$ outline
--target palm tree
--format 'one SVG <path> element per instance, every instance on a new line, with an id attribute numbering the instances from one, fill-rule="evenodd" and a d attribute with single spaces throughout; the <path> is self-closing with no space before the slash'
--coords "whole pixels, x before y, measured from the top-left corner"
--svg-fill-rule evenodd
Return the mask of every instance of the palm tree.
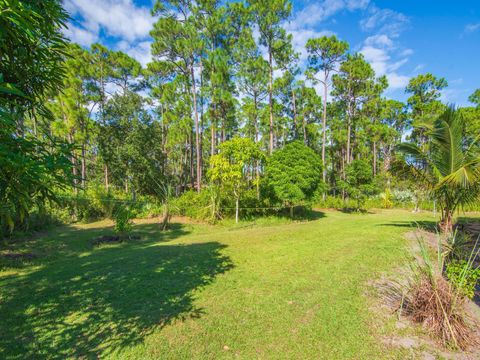
<path id="1" fill-rule="evenodd" d="M 438 203 L 441 209 L 440 229 L 445 233 L 450 233 L 453 227 L 452 220 L 453 213 L 460 207 L 478 200 L 480 192 L 480 153 L 477 141 L 479 137 L 468 142 L 464 135 L 465 121 L 458 110 L 451 105 L 432 125 L 427 131 L 428 142 L 424 148 L 412 143 L 401 143 L 398 150 L 406 156 L 402 166 L 417 182 L 421 183 Z"/>

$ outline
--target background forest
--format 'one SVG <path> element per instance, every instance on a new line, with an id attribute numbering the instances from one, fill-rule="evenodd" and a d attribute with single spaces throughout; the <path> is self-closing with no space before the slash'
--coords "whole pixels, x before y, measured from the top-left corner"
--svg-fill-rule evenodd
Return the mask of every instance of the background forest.
<path id="1" fill-rule="evenodd" d="M 144 66 L 125 53 L 97 44 L 84 48 L 65 39 L 61 33 L 69 16 L 57 0 L 27 1 L 2 0 L 0 16 L 0 91 L 1 129 L 0 162 L 2 172 L 0 192 L 0 220 L 3 235 L 15 229 L 40 227 L 53 220 L 74 221 L 116 216 L 124 207 L 135 216 L 149 216 L 178 214 L 213 220 L 227 216 L 246 217 L 261 214 L 285 213 L 294 216 L 295 208 L 315 206 L 355 209 L 391 206 L 432 208 L 437 196 L 429 190 L 428 182 L 407 175 L 413 164 L 424 170 L 431 167 L 415 154 L 432 154 L 430 134 L 440 116 L 453 112 L 452 118 L 459 118 L 457 129 L 462 147 L 473 145 L 471 151 L 478 153 L 476 138 L 480 132 L 480 88 L 469 97 L 472 106 L 455 109 L 440 101 L 441 90 L 449 86 L 442 76 L 425 73 L 412 78 L 405 90 L 409 97 L 406 103 L 386 98 L 384 93 L 389 85 L 385 76 L 378 77 L 363 55 L 350 50 L 348 43 L 334 36 L 311 38 L 306 44 L 308 63 L 300 62 L 286 27 L 293 5 L 287 0 L 221 2 L 214 0 L 157 1 L 151 12 L 158 18 L 151 31 L 153 61 Z M 410 147 L 400 155 L 398 144 L 408 142 Z M 469 198 L 467 209 L 478 208 L 478 203 Z M 413 145 L 419 152 L 411 153 Z"/>

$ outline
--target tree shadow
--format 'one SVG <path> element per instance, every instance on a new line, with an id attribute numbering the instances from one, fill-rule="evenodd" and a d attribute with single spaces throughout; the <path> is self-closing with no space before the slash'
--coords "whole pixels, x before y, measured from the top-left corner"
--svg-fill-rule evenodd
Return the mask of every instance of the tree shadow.
<path id="1" fill-rule="evenodd" d="M 74 357 L 98 358 L 142 342 L 145 336 L 177 319 L 202 316 L 202 309 L 194 305 L 194 293 L 214 280 L 217 275 L 224 273 L 234 266 L 230 259 L 221 253 L 225 245 L 215 242 L 179 245 L 161 244 L 149 240 L 112 247 L 99 248 L 90 252 L 64 256 L 23 275 L 0 278 L 0 358 L 51 358 L 60 359 Z M 174 232 L 164 237 L 163 241 L 176 237 Z M 148 233 L 151 227 L 147 226 L 142 229 Z"/>
<path id="2" fill-rule="evenodd" d="M 320 219 L 326 217 L 325 213 L 316 209 L 312 209 L 308 207 L 304 206 L 295 206 L 293 212 L 293 220 L 302 221 L 312 221 Z M 289 208 L 284 208 L 277 212 L 277 216 L 283 218 L 292 219 Z"/>
<path id="3" fill-rule="evenodd" d="M 62 225 L 48 232 L 44 232 L 41 236 L 11 241 L 6 244 L 0 245 L 0 270 L 5 268 L 20 269 L 34 265 L 41 265 L 55 258 L 74 255 L 84 251 L 90 251 L 95 245 L 95 241 L 98 237 L 103 236 L 115 235 L 113 225 L 107 226 L 83 228 L 79 228 L 73 225 Z M 160 224 L 152 223 L 146 224 L 135 224 L 132 231 L 133 238 L 122 243 L 130 243 L 167 242 L 189 233 L 190 232 L 183 223 L 171 223 L 167 231 L 160 231 Z"/>
<path id="4" fill-rule="evenodd" d="M 394 221 L 387 223 L 379 224 L 376 226 L 387 226 L 400 227 L 416 229 L 420 229 L 432 232 L 434 232 L 438 231 L 438 223 L 435 221 Z"/>
<path id="5" fill-rule="evenodd" d="M 356 208 L 344 207 L 337 210 L 339 211 L 346 214 L 374 214 L 374 212 L 364 209 Z"/>

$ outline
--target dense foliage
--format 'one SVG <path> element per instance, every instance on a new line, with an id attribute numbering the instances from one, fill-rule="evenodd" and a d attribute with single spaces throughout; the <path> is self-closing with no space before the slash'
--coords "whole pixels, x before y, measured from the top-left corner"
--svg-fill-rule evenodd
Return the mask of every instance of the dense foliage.
<path id="1" fill-rule="evenodd" d="M 41 213 L 45 212 L 46 202 L 56 200 L 55 190 L 71 184 L 70 148 L 48 133 L 39 130 L 41 120 L 50 120 L 54 117 L 45 105 L 49 96 L 60 90 L 65 72 L 63 62 L 66 44 L 60 32 L 67 15 L 58 1 L 27 1 L 1 0 L 0 5 L 0 171 L 0 236 L 13 229 L 15 225 L 23 224 L 29 213 L 35 209 Z"/>
<path id="2" fill-rule="evenodd" d="M 449 215 L 459 205 L 475 206 L 471 201 L 458 201 L 457 194 L 451 196 L 454 206 L 445 200 L 445 192 L 421 182 L 409 180 L 391 169 L 399 161 L 395 148 L 405 138 L 425 154 L 434 151 L 431 145 L 432 129 L 446 122 L 444 112 L 447 106 L 440 101 L 441 91 L 448 86 L 446 80 L 429 73 L 412 78 L 405 90 L 409 97 L 406 103 L 386 98 L 387 78 L 379 77 L 361 54 L 349 49 L 349 44 L 333 35 L 309 39 L 306 44 L 307 59 L 303 62 L 295 51 L 287 26 L 292 6 L 289 0 L 223 2 L 157 0 L 151 12 L 157 18 L 152 30 L 152 61 L 145 66 L 126 54 L 96 43 L 87 48 L 65 42 L 61 32 L 67 17 L 59 0 L 37 1 L 0 0 L 0 90 L 2 174 L 0 190 L 2 233 L 23 222 L 27 216 L 62 192 L 62 212 L 75 221 L 107 213 L 85 209 L 86 204 L 93 204 L 92 189 L 102 188 L 104 199 L 150 203 L 151 214 L 158 214 L 167 199 L 159 189 L 170 188 L 172 203 L 183 205 L 172 212 L 208 214 L 210 218 L 251 213 L 310 202 L 324 206 L 347 207 L 431 205 L 434 200 Z M 457 109 L 463 119 L 462 130 L 452 140 L 462 144 L 461 156 L 468 155 L 467 163 L 478 155 L 479 147 L 475 140 L 480 128 L 478 90 L 468 98 L 474 106 Z M 442 170 L 437 182 L 450 188 L 455 179 Z M 192 189 L 202 194 L 186 208 L 182 198 L 193 198 Z M 449 140 L 438 132 L 436 142 Z M 455 175 L 462 168 L 455 165 Z"/>
<path id="3" fill-rule="evenodd" d="M 275 151 L 269 159 L 265 170 L 266 178 L 266 186 L 270 188 L 275 197 L 291 209 L 292 215 L 294 205 L 311 199 L 321 183 L 322 166 L 320 157 L 310 148 L 297 140 L 288 144 L 281 149 Z"/>

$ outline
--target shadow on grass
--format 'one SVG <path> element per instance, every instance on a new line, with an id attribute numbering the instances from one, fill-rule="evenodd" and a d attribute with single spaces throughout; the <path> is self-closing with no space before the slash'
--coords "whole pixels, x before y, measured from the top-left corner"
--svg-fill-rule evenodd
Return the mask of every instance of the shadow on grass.
<path id="1" fill-rule="evenodd" d="M 308 221 L 312 221 L 320 219 L 326 217 L 326 214 L 323 212 L 315 209 L 311 209 L 307 207 L 301 206 L 295 206 L 293 214 L 293 220 Z M 279 217 L 291 219 L 290 212 L 289 208 L 285 208 L 278 212 Z"/>
<path id="2" fill-rule="evenodd" d="M 339 211 L 346 214 L 374 214 L 374 212 L 365 209 L 353 208 L 341 208 L 337 210 Z"/>
<path id="3" fill-rule="evenodd" d="M 5 277 L 0 280 L 0 358 L 94 358 L 103 357 L 113 352 L 142 342 L 145 336 L 177 319 L 201 316 L 203 310 L 193 305 L 194 291 L 211 283 L 217 275 L 224 273 L 233 267 L 231 260 L 221 252 L 225 245 L 215 242 L 182 245 L 158 244 L 158 240 L 123 244 L 119 246 L 99 248 L 85 254 L 77 253 L 59 258 L 21 276 Z M 164 234 L 158 233 L 162 242 L 180 236 L 182 231 L 180 227 Z M 153 232 L 155 226 L 139 225 L 144 233 Z M 80 241 L 87 241 L 83 233 Z"/>
<path id="4" fill-rule="evenodd" d="M 24 239 L 12 239 L 6 244 L 0 244 L 0 270 L 7 268 L 21 269 L 33 265 L 41 265 L 56 258 L 65 256 L 74 255 L 80 252 L 89 251 L 94 247 L 95 239 L 101 236 L 115 235 L 113 225 L 100 227 L 80 228 L 73 225 L 64 225 L 56 228 L 49 232 L 45 232 L 38 236 Z M 140 239 L 127 241 L 127 243 L 142 243 L 151 241 L 158 242 L 168 242 L 190 232 L 184 224 L 176 223 L 172 223 L 167 231 L 160 231 L 160 224 L 152 223 L 148 224 L 135 224 L 131 235 L 140 236 Z"/>
<path id="5" fill-rule="evenodd" d="M 416 229 L 420 229 L 432 232 L 436 232 L 438 229 L 438 223 L 435 221 L 394 221 L 387 223 L 377 225 L 379 226 L 387 226 L 400 227 Z"/>

